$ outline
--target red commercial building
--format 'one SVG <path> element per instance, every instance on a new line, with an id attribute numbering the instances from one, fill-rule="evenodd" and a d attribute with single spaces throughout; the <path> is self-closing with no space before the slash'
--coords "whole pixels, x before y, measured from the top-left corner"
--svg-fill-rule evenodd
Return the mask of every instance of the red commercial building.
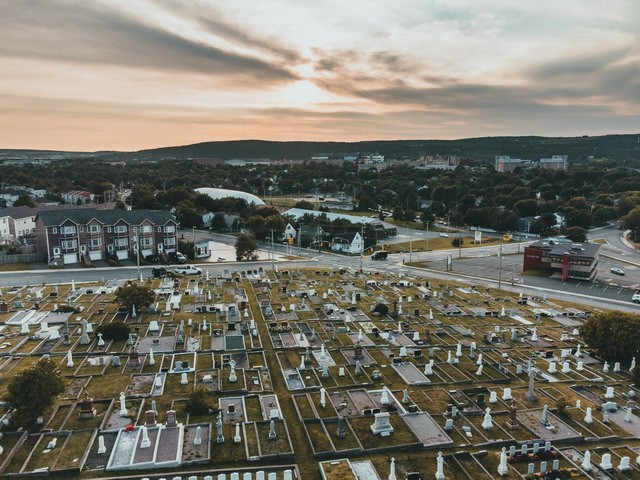
<path id="1" fill-rule="evenodd" d="M 524 248 L 523 271 L 534 270 L 546 270 L 559 272 L 563 281 L 570 279 L 592 281 L 596 278 L 600 244 L 588 243 L 559 242 L 551 240 L 540 240 Z"/>

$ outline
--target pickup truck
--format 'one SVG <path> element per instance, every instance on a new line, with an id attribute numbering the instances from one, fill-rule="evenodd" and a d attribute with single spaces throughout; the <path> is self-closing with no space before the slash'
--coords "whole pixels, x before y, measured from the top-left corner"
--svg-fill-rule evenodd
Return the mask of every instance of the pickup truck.
<path id="1" fill-rule="evenodd" d="M 179 266 L 174 269 L 174 273 L 181 275 L 201 275 L 203 271 L 199 268 L 191 265 L 185 265 L 183 266 Z"/>

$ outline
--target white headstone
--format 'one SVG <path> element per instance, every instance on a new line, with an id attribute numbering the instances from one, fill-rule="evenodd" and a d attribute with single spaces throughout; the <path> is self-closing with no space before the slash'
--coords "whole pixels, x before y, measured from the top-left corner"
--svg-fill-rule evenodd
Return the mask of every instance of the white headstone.
<path id="1" fill-rule="evenodd" d="M 613 468 L 613 466 L 611 462 L 611 454 L 607 453 L 606 453 L 602 455 L 600 465 L 599 463 L 600 468 L 604 470 L 608 470 Z"/>
<path id="2" fill-rule="evenodd" d="M 196 447 L 197 446 L 202 444 L 202 430 L 201 426 L 197 426 L 196 428 L 195 437 L 193 443 Z"/>
<path id="3" fill-rule="evenodd" d="M 584 422 L 588 424 L 592 424 L 593 422 L 592 413 L 592 409 L 591 407 L 587 407 L 584 419 Z"/>
<path id="4" fill-rule="evenodd" d="M 626 456 L 621 458 L 619 468 L 618 466 L 618 471 L 623 472 L 631 469 L 630 462 L 630 456 Z"/>
<path id="5" fill-rule="evenodd" d="M 444 460 L 442 457 L 442 452 L 438 452 L 438 454 L 436 460 L 436 471 L 435 476 L 436 480 L 443 480 L 445 479 L 444 472 Z"/>
<path id="6" fill-rule="evenodd" d="M 482 425 L 481 425 L 483 429 L 488 430 L 492 429 L 493 427 L 491 412 L 491 408 L 487 407 L 483 420 Z"/>
<path id="7" fill-rule="evenodd" d="M 501 450 L 500 456 L 499 467 L 498 465 L 497 471 L 500 476 L 504 476 L 508 474 L 507 457 L 506 448 L 502 446 L 502 452 Z"/>
<path id="8" fill-rule="evenodd" d="M 142 440 L 140 444 L 140 448 L 149 448 L 151 445 L 150 440 L 148 434 L 147 427 L 143 425 L 143 426 L 140 427 L 141 429 Z"/>
<path id="9" fill-rule="evenodd" d="M 592 470 L 593 467 L 591 463 L 591 455 L 590 451 L 586 450 L 584 454 L 583 459 L 581 466 L 582 469 L 588 472 Z"/>

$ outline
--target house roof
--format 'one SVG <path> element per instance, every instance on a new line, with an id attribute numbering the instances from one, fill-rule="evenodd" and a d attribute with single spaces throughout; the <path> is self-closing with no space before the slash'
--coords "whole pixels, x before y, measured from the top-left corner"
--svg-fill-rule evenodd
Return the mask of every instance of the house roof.
<path id="1" fill-rule="evenodd" d="M 80 209 L 84 210 L 88 208 L 103 210 L 108 209 L 113 209 L 115 204 L 101 204 L 98 206 L 94 205 L 90 206 L 86 205 L 40 205 L 36 203 L 36 208 L 26 206 L 10 207 L 11 208 L 0 209 L 0 217 L 9 217 L 15 219 L 24 218 L 34 216 L 39 212 L 50 210 L 76 210 Z"/>
<path id="2" fill-rule="evenodd" d="M 51 210 L 39 212 L 38 217 L 45 226 L 56 226 L 60 225 L 69 219 L 78 224 L 85 224 L 95 219 L 106 225 L 113 225 L 123 220 L 130 224 L 137 225 L 141 224 L 147 219 L 157 225 L 162 225 L 173 219 L 172 215 L 169 211 L 155 210 L 139 210 L 123 211 L 118 209 L 110 210 L 100 210 L 92 208 L 86 208 L 74 210 Z"/>

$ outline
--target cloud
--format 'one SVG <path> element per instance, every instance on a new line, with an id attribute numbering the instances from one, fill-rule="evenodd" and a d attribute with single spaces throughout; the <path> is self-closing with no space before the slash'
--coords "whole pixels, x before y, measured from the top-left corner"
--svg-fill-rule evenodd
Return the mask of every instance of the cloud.
<path id="1" fill-rule="evenodd" d="M 27 2 L 6 2 L 0 21 L 1 36 L 0 55 L 16 57 L 90 64 L 113 65 L 178 72 L 182 71 L 214 75 L 219 79 L 229 76 L 238 81 L 238 77 L 249 83 L 290 81 L 297 77 L 283 64 L 271 64 L 253 56 L 234 53 L 204 42 L 199 42 L 150 23 L 145 23 L 120 11 L 92 2 L 51 2 L 34 0 Z"/>

